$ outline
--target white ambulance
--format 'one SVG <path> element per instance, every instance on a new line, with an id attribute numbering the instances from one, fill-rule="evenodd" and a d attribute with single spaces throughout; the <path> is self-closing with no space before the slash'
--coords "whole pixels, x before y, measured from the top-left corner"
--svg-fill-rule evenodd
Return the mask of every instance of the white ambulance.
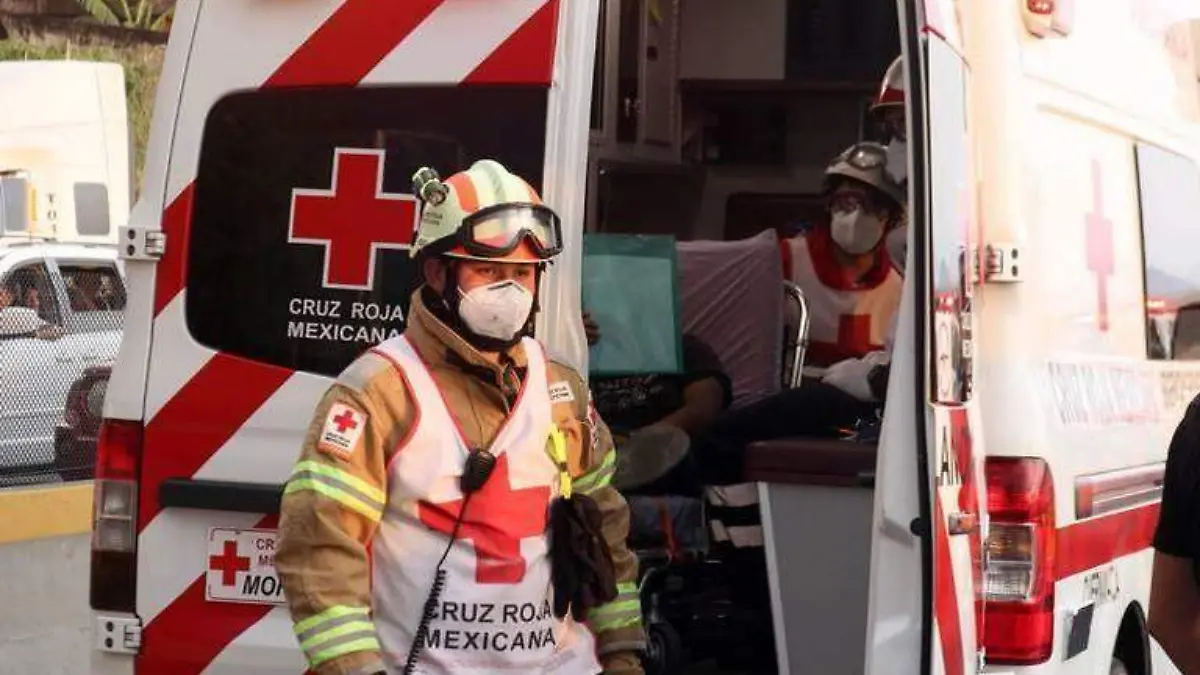
<path id="1" fill-rule="evenodd" d="M 418 212 L 408 184 L 415 168 L 430 164 L 448 173 L 480 157 L 495 157 L 539 187 L 564 219 L 567 252 L 547 280 L 539 336 L 584 368 L 587 350 L 578 312 L 583 231 L 666 231 L 681 240 L 735 239 L 819 210 L 820 173 L 831 157 L 861 136 L 863 113 L 887 64 L 900 52 L 907 70 L 911 242 L 883 435 L 857 488 L 794 478 L 785 469 L 760 485 L 780 672 L 947 673 L 1172 673 L 1145 631 L 1152 549 L 1167 439 L 1200 380 L 1183 344 L 1150 349 L 1147 296 L 1184 305 L 1200 284 L 1185 216 L 1197 211 L 1196 68 L 1186 24 L 1169 25 L 1166 4 L 1142 0 L 1076 3 L 1069 0 L 822 0 L 296 0 L 284 2 L 180 0 L 160 85 L 142 195 L 120 239 L 130 284 L 124 342 L 108 390 L 98 464 L 91 589 L 95 636 L 94 673 L 108 675 L 296 675 L 305 669 L 271 564 L 279 491 L 294 461 L 310 411 L 332 377 L 360 351 L 402 329 L 411 279 L 406 250 Z M 797 505 L 844 498 L 867 514 L 856 528 L 822 532 L 813 521 L 840 523 L 837 510 L 810 512 Z M 858 591 L 831 600 L 816 593 L 843 577 L 808 577 L 805 564 L 838 560 Z M 840 634 L 832 655 L 800 650 L 805 634 Z M 673 194 L 679 210 L 647 217 Z M 821 668 L 822 658 L 842 658 L 846 671 Z"/>

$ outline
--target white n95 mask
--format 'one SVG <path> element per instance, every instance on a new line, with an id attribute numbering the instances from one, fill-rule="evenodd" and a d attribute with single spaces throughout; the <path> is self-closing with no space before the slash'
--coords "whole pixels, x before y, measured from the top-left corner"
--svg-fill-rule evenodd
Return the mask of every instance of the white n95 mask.
<path id="1" fill-rule="evenodd" d="M 526 323 L 530 314 L 534 298 L 533 294 L 518 282 L 507 280 L 475 288 L 466 294 L 460 289 L 459 315 L 468 328 L 478 335 L 504 341 L 512 339 Z"/>
<path id="2" fill-rule="evenodd" d="M 884 233 L 884 222 L 877 217 L 866 213 L 859 208 L 848 212 L 836 212 L 831 215 L 831 236 L 835 243 L 846 252 L 853 255 L 865 254 L 876 247 Z"/>

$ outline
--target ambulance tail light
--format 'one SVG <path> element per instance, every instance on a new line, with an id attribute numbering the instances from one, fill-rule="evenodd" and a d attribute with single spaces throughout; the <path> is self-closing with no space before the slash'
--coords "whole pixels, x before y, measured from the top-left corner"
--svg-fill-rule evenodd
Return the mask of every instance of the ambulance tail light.
<path id="1" fill-rule="evenodd" d="M 93 609 L 122 612 L 134 612 L 137 567 L 136 532 L 137 479 L 140 467 L 143 431 L 142 423 L 120 420 L 103 420 L 99 435 L 94 490 L 94 503 L 90 589 L 90 604 Z"/>
<path id="2" fill-rule="evenodd" d="M 1026 665 L 1043 663 L 1051 657 L 1054 639 L 1054 580 L 1056 538 L 1053 481 L 1046 461 L 1036 458 L 990 457 L 986 461 L 987 497 L 990 522 L 988 538 L 985 544 L 987 554 L 983 642 L 988 663 L 1008 665 Z"/>

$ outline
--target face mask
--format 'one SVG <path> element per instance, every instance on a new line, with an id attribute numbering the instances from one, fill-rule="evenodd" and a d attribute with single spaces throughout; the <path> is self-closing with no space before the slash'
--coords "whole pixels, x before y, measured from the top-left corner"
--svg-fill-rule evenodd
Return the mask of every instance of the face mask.
<path id="1" fill-rule="evenodd" d="M 865 213 L 860 208 L 852 211 L 833 213 L 831 221 L 831 235 L 835 243 L 846 252 L 853 255 L 863 254 L 872 250 L 879 243 L 884 231 L 884 223 L 879 218 Z"/>
<path id="2" fill-rule="evenodd" d="M 466 294 L 460 290 L 459 314 L 466 326 L 479 335 L 499 340 L 511 340 L 528 321 L 534 298 L 533 294 L 517 282 L 508 280 L 476 288 Z"/>
<path id="3" fill-rule="evenodd" d="M 898 139 L 893 141 L 886 147 L 887 157 L 886 171 L 897 184 L 902 184 L 907 179 L 907 143 L 903 140 Z"/>
<path id="4" fill-rule="evenodd" d="M 902 226 L 894 229 L 886 235 L 885 246 L 887 251 L 894 265 L 899 273 L 903 276 L 905 269 L 907 250 L 907 226 Z"/>

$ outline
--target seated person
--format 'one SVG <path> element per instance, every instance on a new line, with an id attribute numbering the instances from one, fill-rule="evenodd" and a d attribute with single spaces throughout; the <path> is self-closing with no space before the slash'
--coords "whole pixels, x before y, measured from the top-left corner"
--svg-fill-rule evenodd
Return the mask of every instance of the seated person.
<path id="1" fill-rule="evenodd" d="M 889 249 L 903 253 L 905 193 L 886 172 L 886 151 L 875 143 L 859 143 L 842 152 L 826 170 L 829 218 L 806 235 L 781 242 L 788 277 L 803 288 L 808 306 L 810 329 L 805 375 L 799 387 L 784 391 L 726 415 L 714 425 L 704 443 L 692 450 L 705 484 L 723 485 L 741 482 L 741 449 L 753 441 L 796 436 L 834 436 L 844 434 L 865 419 L 874 419 L 885 391 L 890 338 L 900 301 L 902 262 L 894 262 Z"/>
<path id="2" fill-rule="evenodd" d="M 719 359 L 708 344 L 686 332 L 682 337 L 683 372 L 679 374 L 659 374 L 607 377 L 591 376 L 589 384 L 597 412 L 613 432 L 617 447 L 618 467 L 612 483 L 617 489 L 645 494 L 690 494 L 699 492 L 689 468 L 680 466 L 690 446 L 706 434 L 714 421 L 732 402 L 732 385 Z M 585 311 L 583 318 L 589 346 L 602 339 L 599 327 Z"/>
<path id="3" fill-rule="evenodd" d="M 37 324 L 32 333 L 32 337 L 45 340 L 56 340 L 64 334 L 62 327 L 46 322 L 41 316 L 33 320 Z M 0 312 L 10 308 L 21 308 L 23 307 L 15 302 L 16 298 L 23 295 L 28 296 L 17 291 L 8 284 L 0 284 Z M 29 306 L 24 308 L 33 311 L 36 316 L 38 306 Z"/>

